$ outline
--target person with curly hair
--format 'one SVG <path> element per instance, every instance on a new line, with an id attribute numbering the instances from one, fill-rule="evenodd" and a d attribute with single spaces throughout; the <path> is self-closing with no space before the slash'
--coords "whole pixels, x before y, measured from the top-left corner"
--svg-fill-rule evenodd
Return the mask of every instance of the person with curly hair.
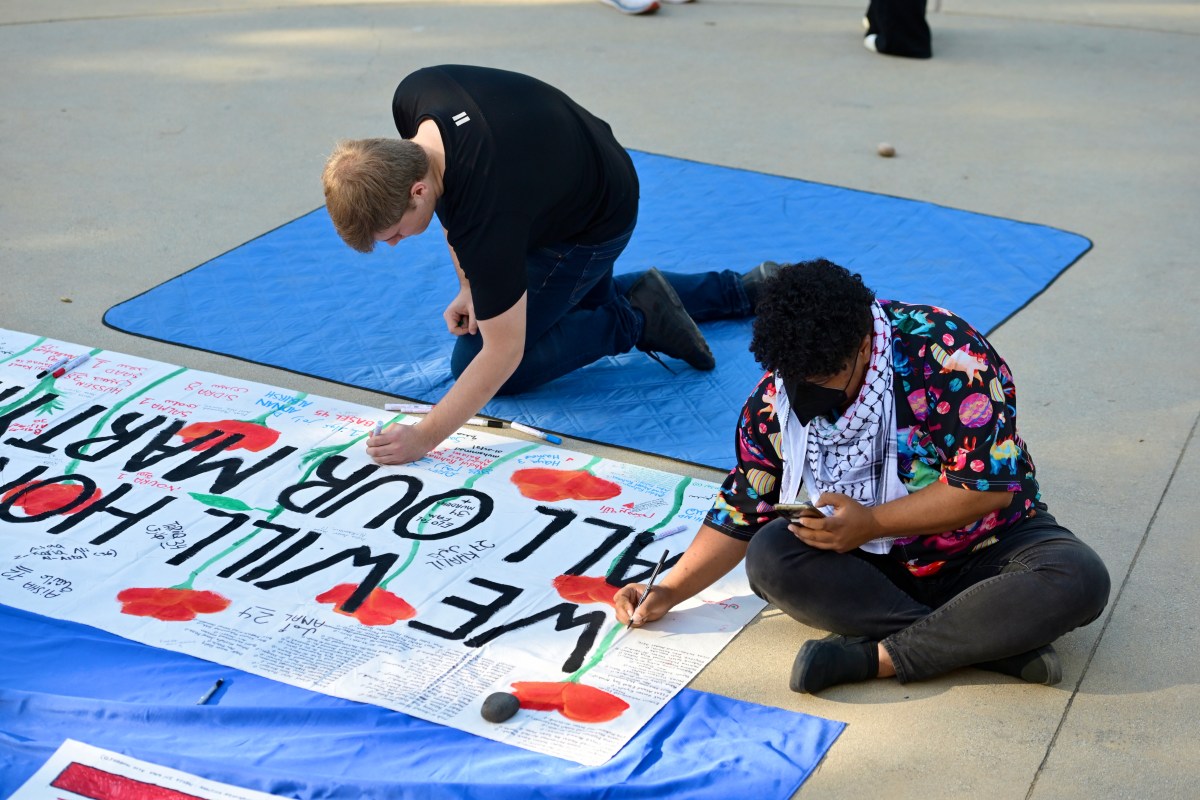
<path id="1" fill-rule="evenodd" d="M 650 270 L 614 276 L 614 264 L 631 238 L 638 215 L 639 181 L 632 160 L 605 123 L 558 89 L 527 75 L 477 66 L 446 65 L 421 69 L 406 77 L 395 90 L 391 111 L 400 137 L 340 141 L 327 161 L 322 177 L 327 211 L 339 235 L 350 247 L 367 254 L 381 241 L 390 245 L 425 232 L 436 215 L 445 232 L 460 289 L 442 313 L 447 330 L 456 337 L 449 368 L 456 382 L 437 406 L 415 426 L 394 425 L 367 440 L 367 451 L 378 464 L 398 464 L 420 459 L 473 416 L 497 394 L 522 393 L 598 360 L 634 349 L 679 359 L 698 370 L 713 370 L 716 361 L 695 322 L 752 315 L 756 286 L 768 272 L 760 266 L 743 275 L 730 270 L 685 275 Z"/>
<path id="2" fill-rule="evenodd" d="M 1033 683 L 1055 684 L 1063 674 L 1053 643 L 1058 637 L 1097 618 L 1106 606 L 1111 582 L 1099 555 L 1056 520 L 1043 502 L 1029 450 L 1017 431 L 1015 386 L 1010 368 L 986 338 L 961 318 L 940 307 L 877 299 L 859 275 L 823 259 L 785 266 L 763 285 L 750 349 L 766 371 L 744 404 L 737 430 L 737 459 L 691 547 L 634 613 L 643 586 L 627 585 L 617 594 L 617 618 L 643 626 L 716 581 L 744 558 L 752 589 L 794 619 L 832 634 L 803 643 L 792 666 L 790 688 L 812 694 L 838 684 L 894 676 L 901 682 L 925 680 L 968 665 L 1005 673 Z M 807 515 L 784 516 L 776 507 L 808 501 Z"/>

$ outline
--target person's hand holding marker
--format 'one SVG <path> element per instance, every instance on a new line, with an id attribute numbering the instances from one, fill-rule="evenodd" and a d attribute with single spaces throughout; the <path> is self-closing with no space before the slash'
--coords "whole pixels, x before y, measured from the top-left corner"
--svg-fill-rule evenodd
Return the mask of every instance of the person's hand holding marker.
<path id="1" fill-rule="evenodd" d="M 368 456 L 377 463 L 385 465 L 403 464 L 418 460 L 425 456 L 435 445 L 428 445 L 418 427 L 414 425 L 394 424 L 384 427 L 381 423 L 377 423 L 375 430 L 366 440 L 366 448 Z"/>
<path id="2" fill-rule="evenodd" d="M 683 598 L 677 599 L 671 589 L 662 585 L 656 585 L 652 587 L 644 602 L 639 607 L 638 602 L 647 587 L 643 584 L 629 584 L 618 591 L 614 598 L 616 615 L 619 622 L 636 628 L 661 618 Z"/>
<path id="3" fill-rule="evenodd" d="M 639 607 L 638 602 L 645 591 L 645 586 L 640 584 L 627 585 L 618 591 L 614 598 L 615 613 L 620 622 L 638 627 L 662 618 L 671 609 L 711 586 L 741 562 L 747 550 L 748 542 L 728 536 L 719 530 L 704 524 L 686 550 L 660 581 L 654 584 Z"/>
<path id="4" fill-rule="evenodd" d="M 658 577 L 668 557 L 668 551 L 664 550 L 646 585 L 633 584 L 623 587 L 614 597 L 614 606 L 619 621 L 630 627 L 636 627 L 648 622 L 654 621 L 664 616 L 677 601 L 671 597 L 669 591 L 664 592 L 662 586 L 655 586 L 655 581 Z"/>

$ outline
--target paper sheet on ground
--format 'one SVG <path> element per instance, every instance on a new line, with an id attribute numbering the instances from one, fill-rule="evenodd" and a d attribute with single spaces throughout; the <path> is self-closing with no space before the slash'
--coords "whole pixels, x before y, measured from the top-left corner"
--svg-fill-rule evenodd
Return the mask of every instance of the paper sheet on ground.
<path id="1" fill-rule="evenodd" d="M 272 800 L 280 796 L 241 788 L 210 780 L 68 739 L 35 774 L 10 796 L 10 800 L 65 800 L 70 796 L 101 800 Z"/>
<path id="2" fill-rule="evenodd" d="M 465 427 L 420 463 L 382 468 L 366 458 L 363 439 L 377 421 L 394 421 L 397 415 L 326 398 L 0 329 L 0 603 L 87 624 L 148 644 L 182 652 L 332 695 L 376 704 L 525 748 L 587 764 L 605 762 L 762 608 L 739 569 L 653 627 L 626 633 L 608 605 L 617 586 L 646 579 L 664 548 L 671 550 L 670 568 L 695 534 L 717 488 L 710 483 Z M 523 709 L 504 725 L 485 722 L 479 712 L 483 698 L 516 685 Z M 60 378 L 35 376 L 60 358 L 86 353 L 92 360 Z"/>

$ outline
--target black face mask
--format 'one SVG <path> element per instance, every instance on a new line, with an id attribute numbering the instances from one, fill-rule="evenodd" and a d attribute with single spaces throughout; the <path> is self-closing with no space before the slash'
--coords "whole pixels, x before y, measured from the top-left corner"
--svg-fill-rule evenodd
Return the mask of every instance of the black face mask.
<path id="1" fill-rule="evenodd" d="M 815 417 L 824 416 L 831 422 L 835 421 L 839 415 L 841 406 L 846 398 L 845 391 L 816 385 L 803 381 L 793 381 L 783 377 L 784 387 L 792 410 L 802 425 L 808 425 Z"/>
<path id="2" fill-rule="evenodd" d="M 817 385 L 803 380 L 791 380 L 776 373 L 777 378 L 781 378 L 792 410 L 802 425 L 807 425 L 818 416 L 824 416 L 832 423 L 836 421 L 847 398 L 846 391 L 853 380 L 860 354 L 856 352 L 851 368 L 851 376 L 841 390 Z"/>

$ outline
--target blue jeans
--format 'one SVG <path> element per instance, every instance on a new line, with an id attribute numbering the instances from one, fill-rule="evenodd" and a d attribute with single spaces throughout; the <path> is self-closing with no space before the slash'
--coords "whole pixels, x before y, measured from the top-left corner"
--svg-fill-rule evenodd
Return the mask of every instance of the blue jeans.
<path id="1" fill-rule="evenodd" d="M 1043 510 L 1021 522 L 1006 537 L 931 577 L 915 579 L 898 560 L 857 550 L 844 554 L 812 548 L 793 536 L 782 519 L 771 522 L 754 535 L 747 554 L 746 568 L 754 592 L 803 624 L 850 636 L 864 636 L 881 642 L 892 659 L 900 682 L 923 680 L 963 667 L 1013 656 L 1049 644 L 1063 634 L 1096 620 L 1107 603 L 1110 587 L 1108 572 L 1097 554 Z"/>
<path id="2" fill-rule="evenodd" d="M 536 249 L 527 256 L 527 314 L 525 351 L 521 363 L 497 394 L 515 394 L 529 390 L 605 357 L 627 352 L 639 342 L 644 324 L 643 315 L 632 307 L 624 295 L 642 273 L 625 274 L 614 277 L 613 266 L 633 234 L 633 225 L 619 237 L 598 245 L 564 244 Z M 696 274 L 664 273 L 691 317 L 697 321 L 749 316 L 752 311 L 737 272 L 727 271 Z M 451 358 L 451 372 L 456 379 L 483 347 L 480 333 L 458 336 Z"/>

